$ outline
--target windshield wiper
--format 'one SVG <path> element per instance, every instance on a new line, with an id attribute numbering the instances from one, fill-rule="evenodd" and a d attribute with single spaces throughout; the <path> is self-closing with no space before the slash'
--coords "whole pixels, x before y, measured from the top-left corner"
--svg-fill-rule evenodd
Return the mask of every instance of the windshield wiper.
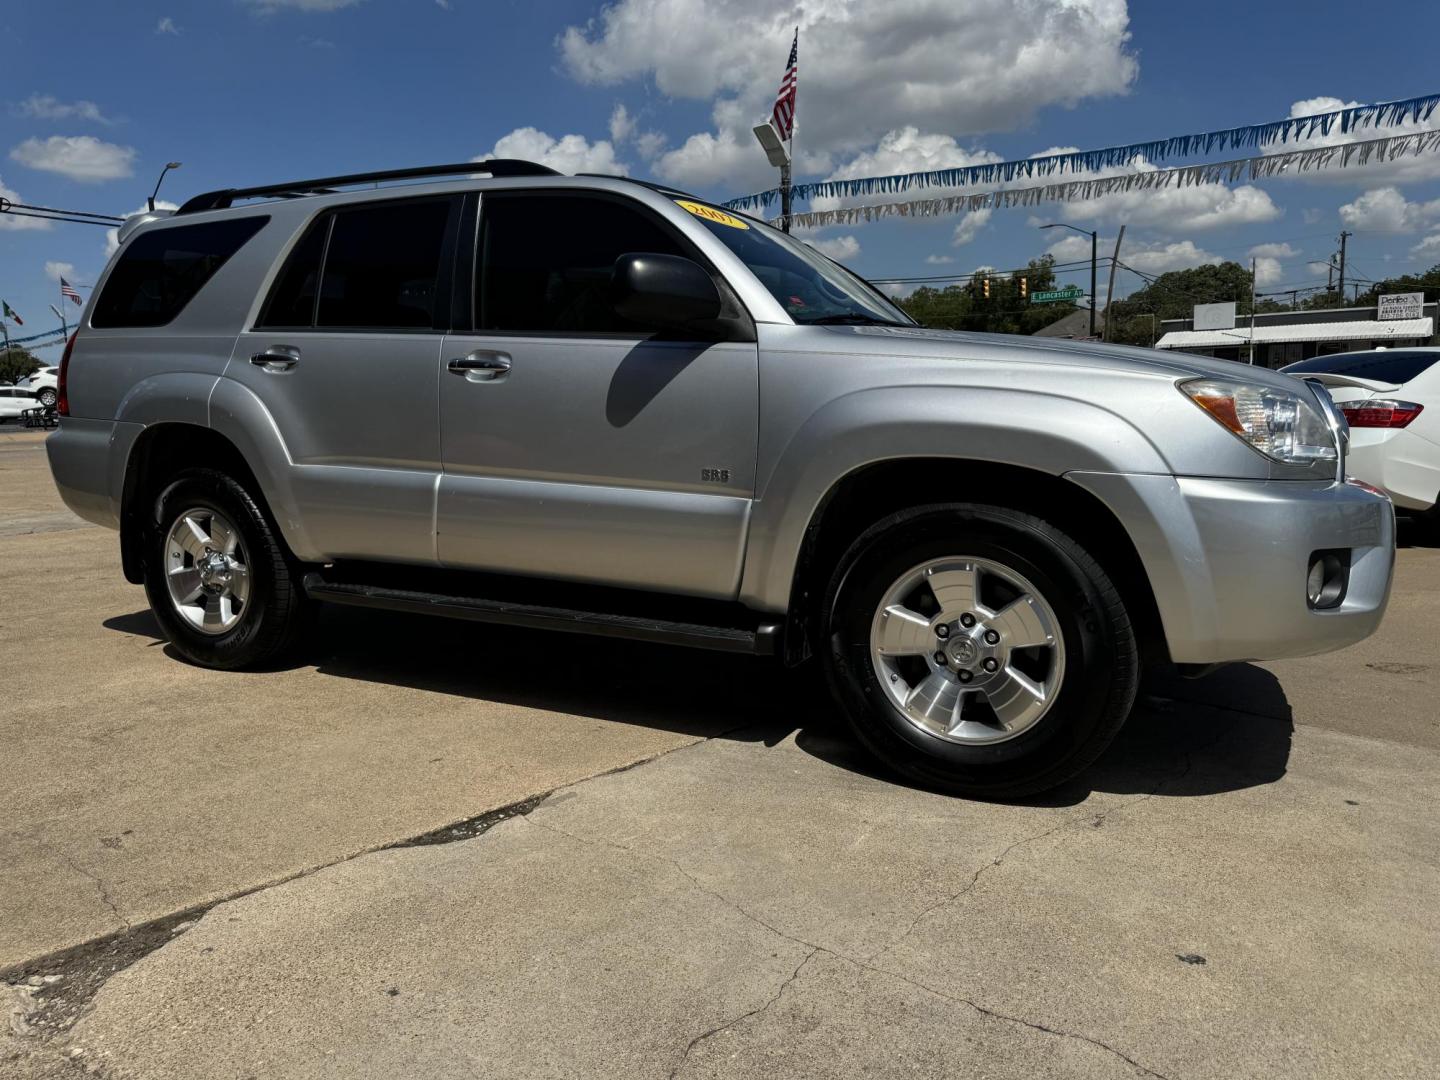
<path id="1" fill-rule="evenodd" d="M 822 316 L 810 319 L 800 319 L 796 321 L 806 325 L 870 325 L 903 327 L 911 325 L 900 321 L 883 319 L 873 316 L 857 313 L 846 313 Z"/>

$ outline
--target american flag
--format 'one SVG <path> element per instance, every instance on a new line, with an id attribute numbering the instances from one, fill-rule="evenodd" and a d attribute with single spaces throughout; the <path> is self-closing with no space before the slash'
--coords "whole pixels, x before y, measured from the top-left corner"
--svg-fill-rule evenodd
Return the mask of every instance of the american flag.
<path id="1" fill-rule="evenodd" d="M 793 136 L 796 104 L 798 69 L 798 28 L 797 28 L 785 72 L 782 79 L 773 110 L 772 121 L 782 140 L 790 140 Z"/>
<path id="2" fill-rule="evenodd" d="M 78 305 L 83 306 L 82 300 L 75 288 L 62 277 L 60 279 L 60 291 L 63 298 L 68 298 Z"/>

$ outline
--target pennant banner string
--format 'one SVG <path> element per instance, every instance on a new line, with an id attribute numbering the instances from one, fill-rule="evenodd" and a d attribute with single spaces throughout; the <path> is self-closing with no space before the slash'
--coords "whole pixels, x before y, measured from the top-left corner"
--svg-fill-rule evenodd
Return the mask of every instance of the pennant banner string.
<path id="1" fill-rule="evenodd" d="M 1334 132 L 1349 133 L 1368 127 L 1386 127 L 1429 120 L 1440 103 L 1440 93 L 1389 102 L 1354 106 L 1328 112 L 1265 123 L 1104 148 L 1000 162 L 877 177 L 824 181 L 792 185 L 792 198 L 849 197 L 901 192 L 920 187 L 1006 183 L 1017 179 L 1130 165 L 1139 156 L 1151 162 L 1239 148 L 1261 148 Z M 766 208 L 780 196 L 777 188 L 733 199 L 721 205 L 734 209 Z"/>
<path id="2" fill-rule="evenodd" d="M 1045 202 L 1078 202 L 1124 192 L 1186 187 L 1203 184 L 1257 180 L 1293 173 L 1361 166 L 1440 150 L 1440 130 L 1266 155 L 1258 157 L 1082 180 L 1073 180 L 1033 187 L 1005 189 L 920 200 L 798 213 L 791 216 L 792 227 L 807 228 L 854 224 L 892 217 L 934 217 L 986 209 L 1032 206 Z"/>

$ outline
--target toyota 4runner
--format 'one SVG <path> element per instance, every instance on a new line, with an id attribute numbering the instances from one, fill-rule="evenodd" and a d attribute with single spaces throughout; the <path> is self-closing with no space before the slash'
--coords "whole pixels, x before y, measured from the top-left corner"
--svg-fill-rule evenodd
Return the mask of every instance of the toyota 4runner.
<path id="1" fill-rule="evenodd" d="M 927 786 L 983 797 L 1012 797 L 1057 785 L 1095 760 L 1128 716 L 1144 664 L 1173 663 L 1195 672 L 1228 661 L 1301 656 L 1347 646 L 1374 631 L 1387 603 L 1393 560 L 1393 513 L 1383 494 L 1345 479 L 1345 425 L 1324 390 L 1288 376 L 1225 361 L 1110 346 L 924 330 L 861 278 L 774 228 L 676 191 L 619 178 L 559 175 L 532 163 L 498 160 L 211 192 L 129 220 L 60 367 L 58 432 L 47 443 L 52 472 L 66 503 L 85 519 L 118 529 L 124 576 L 144 586 L 162 630 L 186 659 L 219 669 L 267 664 L 299 642 L 319 601 L 804 659 L 814 654 L 858 739 L 891 769 Z"/>

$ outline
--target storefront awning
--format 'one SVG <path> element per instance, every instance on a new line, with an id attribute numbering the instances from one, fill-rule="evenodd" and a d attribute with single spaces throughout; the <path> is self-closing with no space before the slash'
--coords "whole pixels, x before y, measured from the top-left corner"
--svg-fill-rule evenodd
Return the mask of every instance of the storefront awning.
<path id="1" fill-rule="evenodd" d="M 1321 322 L 1286 325 L 1257 325 L 1252 333 L 1255 344 L 1325 341 L 1378 341 L 1388 339 L 1427 339 L 1433 334 L 1433 319 L 1429 317 L 1401 320 L 1371 320 L 1340 322 Z M 1249 326 L 1238 326 L 1230 330 L 1171 331 L 1165 334 L 1155 343 L 1161 349 L 1177 349 L 1246 346 L 1252 341 Z"/>

